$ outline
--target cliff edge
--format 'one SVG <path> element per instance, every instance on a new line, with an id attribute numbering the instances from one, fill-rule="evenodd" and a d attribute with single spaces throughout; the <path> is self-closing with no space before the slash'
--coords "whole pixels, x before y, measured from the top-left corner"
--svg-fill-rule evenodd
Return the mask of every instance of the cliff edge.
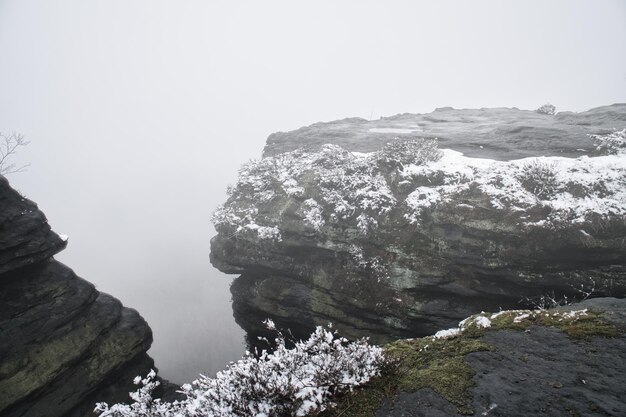
<path id="1" fill-rule="evenodd" d="M 623 395 L 626 378 L 626 299 L 596 298 L 569 306 L 546 310 L 520 310 L 478 314 L 463 321 L 455 328 L 439 332 L 433 336 L 397 341 L 385 346 L 386 357 L 392 361 L 383 371 L 381 376 L 366 386 L 338 399 L 336 406 L 322 413 L 323 417 L 355 417 L 359 416 L 396 417 L 460 417 L 466 415 L 520 417 L 543 415 L 564 417 L 581 416 L 623 416 L 626 412 L 626 400 Z"/>
<path id="2" fill-rule="evenodd" d="M 106 294 L 98 292 L 92 284 L 75 275 L 70 268 L 52 258 L 66 247 L 67 238 L 52 231 L 44 215 L 35 204 L 12 189 L 6 179 L 0 175 L 0 414 L 7 417 L 74 416 L 92 416 L 96 401 L 122 401 L 133 388 L 132 379 L 137 375 L 145 375 L 153 365 L 153 361 L 146 353 L 152 343 L 152 333 L 146 322 L 135 310 L 124 307 L 118 300 Z"/>

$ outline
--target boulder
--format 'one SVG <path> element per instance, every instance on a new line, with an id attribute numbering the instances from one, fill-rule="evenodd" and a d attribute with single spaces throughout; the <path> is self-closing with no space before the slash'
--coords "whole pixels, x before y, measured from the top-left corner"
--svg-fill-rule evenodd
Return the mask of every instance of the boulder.
<path id="1" fill-rule="evenodd" d="M 265 333 L 260 322 L 267 317 L 303 336 L 316 325 L 333 322 L 346 336 L 369 336 L 376 342 L 430 334 L 478 311 L 520 307 L 520 302 L 559 301 L 578 297 L 626 295 L 626 105 L 618 104 L 576 113 L 549 115 L 515 109 L 439 110 L 427 115 L 405 114 L 373 121 L 352 118 L 270 135 L 262 159 L 242 166 L 237 185 L 213 218 L 218 234 L 211 241 L 211 261 L 219 270 L 240 275 L 232 286 L 234 317 L 248 333 L 251 342 Z"/>

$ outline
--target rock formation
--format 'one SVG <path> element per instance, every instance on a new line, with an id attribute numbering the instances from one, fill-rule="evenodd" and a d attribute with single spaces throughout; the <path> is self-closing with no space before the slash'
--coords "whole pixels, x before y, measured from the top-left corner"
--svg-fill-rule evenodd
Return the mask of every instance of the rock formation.
<path id="1" fill-rule="evenodd" d="M 469 415 L 521 417 L 543 415 L 568 417 L 575 416 L 623 416 L 626 411 L 626 398 L 622 395 L 626 382 L 626 299 L 596 298 L 575 305 L 540 311 L 506 311 L 480 314 L 465 321 L 461 327 L 465 329 L 452 336 L 441 337 L 442 331 L 433 337 L 396 341 L 385 347 L 386 354 L 396 365 L 385 370 L 380 378 L 362 389 L 339 399 L 336 407 L 323 413 L 322 417 L 357 416 L 398 417 L 402 416 L 447 417 Z"/>
<path id="2" fill-rule="evenodd" d="M 52 231 L 43 213 L 30 201 L 11 188 L 7 180 L 0 175 L 0 415 L 10 417 L 91 416 L 96 401 L 125 401 L 129 391 L 133 391 L 132 379 L 137 375 L 145 375 L 153 365 L 153 361 L 146 353 L 152 343 L 152 333 L 146 322 L 135 310 L 123 307 L 119 301 L 109 295 L 98 292 L 92 284 L 75 275 L 70 268 L 52 258 L 66 247 L 66 240 Z"/>
<path id="3" fill-rule="evenodd" d="M 425 115 L 405 114 L 373 121 L 351 119 L 315 124 L 292 132 L 270 135 L 262 159 L 245 165 L 226 203 L 213 215 L 218 235 L 212 240 L 211 261 L 220 270 L 241 275 L 232 286 L 234 316 L 251 337 L 264 334 L 259 322 L 267 317 L 304 335 L 316 324 L 335 323 L 346 336 L 371 336 L 375 342 L 430 334 L 478 311 L 520 307 L 520 299 L 542 296 L 572 297 L 593 291 L 595 295 L 626 296 L 626 105 L 618 104 L 579 113 L 568 112 L 549 115 L 515 109 L 454 110 L 447 107 Z"/>

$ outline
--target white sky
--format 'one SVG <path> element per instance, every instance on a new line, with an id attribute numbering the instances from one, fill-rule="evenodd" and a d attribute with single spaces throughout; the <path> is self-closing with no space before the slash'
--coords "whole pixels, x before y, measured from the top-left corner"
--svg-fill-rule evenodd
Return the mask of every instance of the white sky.
<path id="1" fill-rule="evenodd" d="M 230 315 L 228 282 L 208 266 L 208 240 L 214 232 L 208 221 L 212 209 L 225 199 L 225 184 L 234 182 L 239 164 L 259 155 L 268 134 L 318 122 L 353 116 L 368 118 L 407 112 L 428 112 L 441 105 L 462 108 L 506 106 L 533 109 L 549 101 L 560 110 L 584 111 L 592 107 L 626 101 L 626 0 L 554 1 L 308 1 L 0 0 L 0 132 L 22 132 L 32 143 L 21 151 L 20 160 L 31 163 L 30 171 L 9 177 L 13 185 L 40 204 L 56 231 L 70 235 L 70 247 L 59 257 L 83 276 L 142 312 L 154 328 L 156 357 L 173 348 L 165 340 L 202 338 L 194 344 L 220 339 L 229 350 L 242 336 L 235 330 L 216 331 Z M 190 362 L 157 357 L 157 365 L 168 371 L 183 368 L 194 371 L 198 361 L 214 360 L 185 353 Z M 196 316 L 183 326 L 181 316 Z M 192 309 L 199 304 L 210 304 L 201 311 Z"/>

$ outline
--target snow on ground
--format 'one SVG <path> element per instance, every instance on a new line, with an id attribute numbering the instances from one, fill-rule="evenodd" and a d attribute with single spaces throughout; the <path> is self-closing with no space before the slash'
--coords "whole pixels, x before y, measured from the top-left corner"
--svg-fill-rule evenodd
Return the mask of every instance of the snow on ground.
<path id="1" fill-rule="evenodd" d="M 444 202 L 449 202 L 471 186 L 478 186 L 481 191 L 490 196 L 492 206 L 497 209 L 509 209 L 513 211 L 524 211 L 534 206 L 550 207 L 551 221 L 559 220 L 582 224 L 592 212 L 604 216 L 614 215 L 619 216 L 626 215 L 626 154 L 621 154 L 593 157 L 584 156 L 577 158 L 551 157 L 534 157 L 505 161 L 467 157 L 456 151 L 444 149 L 441 160 L 425 165 L 410 165 L 403 168 L 402 175 L 408 182 L 415 178 L 444 177 L 443 185 L 418 187 L 405 199 L 409 210 L 405 216 L 410 223 L 418 223 L 422 209 Z M 546 226 L 545 222 L 527 222 L 528 226 Z M 545 189 L 538 191 L 538 186 Z"/>
<path id="2" fill-rule="evenodd" d="M 476 328 L 474 329 L 489 328 L 492 326 L 492 321 L 503 315 L 512 315 L 512 323 L 520 323 L 527 319 L 534 319 L 541 316 L 549 316 L 556 318 L 560 321 L 565 320 L 576 320 L 589 314 L 587 309 L 566 311 L 555 311 L 539 309 L 537 310 L 506 310 L 486 316 L 487 313 L 482 312 L 479 314 L 471 316 L 461 321 L 457 327 L 438 331 L 431 337 L 435 339 L 444 339 L 456 337 L 469 329 Z"/>
<path id="3" fill-rule="evenodd" d="M 401 142 L 395 141 L 378 151 L 368 153 L 350 152 L 336 145 L 325 145 L 316 151 L 298 150 L 250 162 L 241 168 L 237 185 L 228 202 L 214 213 L 213 220 L 217 229 L 230 234 L 252 234 L 265 239 L 280 240 L 281 211 L 276 211 L 272 205 L 275 201 L 294 202 L 302 207 L 297 212 L 307 226 L 317 233 L 327 225 L 341 220 L 350 223 L 365 236 L 376 228 L 393 209 L 403 215 L 408 224 L 419 225 L 424 211 L 448 204 L 463 209 L 472 209 L 474 201 L 466 198 L 470 190 L 475 200 L 477 191 L 487 197 L 493 208 L 517 214 L 520 224 L 529 227 L 554 227 L 559 224 L 583 223 L 592 217 L 626 216 L 626 130 L 602 136 L 593 136 L 597 149 L 609 154 L 604 156 L 571 158 L 557 157 L 535 157 L 506 161 L 468 157 L 457 151 L 444 149 L 440 152 L 432 152 L 433 142 L 422 141 L 423 146 L 397 146 Z"/>

